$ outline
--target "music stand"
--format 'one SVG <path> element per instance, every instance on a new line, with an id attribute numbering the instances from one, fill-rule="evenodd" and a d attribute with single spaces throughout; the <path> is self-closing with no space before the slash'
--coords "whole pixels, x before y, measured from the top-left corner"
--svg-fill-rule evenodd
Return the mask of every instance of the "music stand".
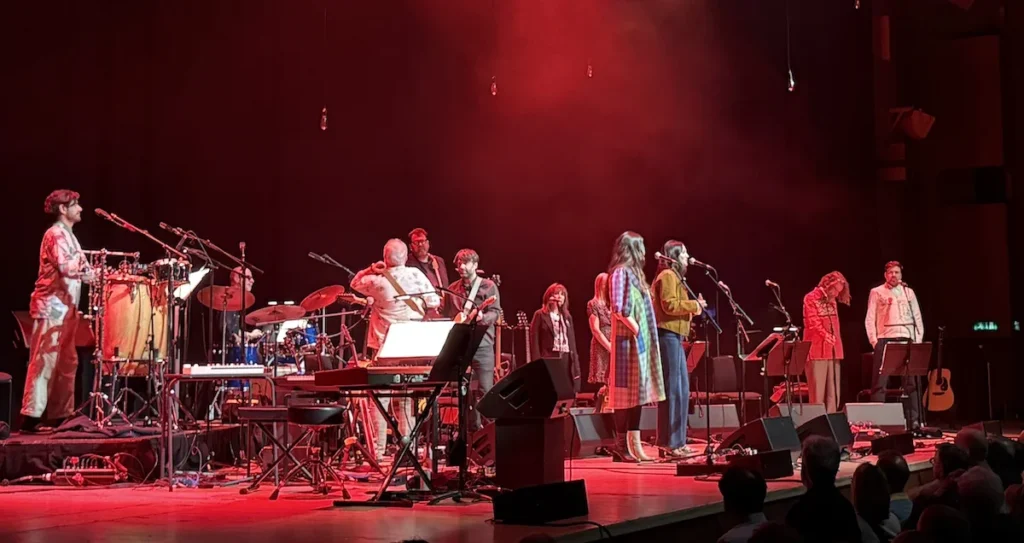
<path id="1" fill-rule="evenodd" d="M 888 342 L 883 346 L 882 364 L 878 371 L 880 375 L 901 375 L 904 379 L 903 386 L 904 396 L 910 398 L 911 403 L 915 399 L 909 396 L 922 392 L 917 387 L 918 382 L 916 378 L 926 376 L 929 369 L 932 347 L 931 342 L 917 343 Z M 923 408 L 919 405 L 917 421 L 919 427 L 924 427 Z M 908 395 L 907 387 L 913 377 L 913 390 Z M 886 383 L 879 383 L 884 389 Z"/>
<path id="2" fill-rule="evenodd" d="M 692 373 L 697 368 L 707 349 L 707 341 L 695 341 L 688 344 L 686 364 L 688 373 Z"/>
<path id="3" fill-rule="evenodd" d="M 781 341 L 774 344 L 766 358 L 765 374 L 769 377 L 783 377 L 785 381 L 786 392 L 785 396 L 788 412 L 792 412 L 792 394 L 791 377 L 796 377 L 798 386 L 809 355 L 811 343 L 807 341 Z M 804 405 L 801 398 L 800 405 Z"/>
<path id="4" fill-rule="evenodd" d="M 443 350 L 447 342 L 454 324 L 452 321 L 409 321 L 393 323 L 389 328 L 375 358 L 375 365 L 380 366 L 405 365 L 416 365 L 420 361 L 435 361 Z"/>

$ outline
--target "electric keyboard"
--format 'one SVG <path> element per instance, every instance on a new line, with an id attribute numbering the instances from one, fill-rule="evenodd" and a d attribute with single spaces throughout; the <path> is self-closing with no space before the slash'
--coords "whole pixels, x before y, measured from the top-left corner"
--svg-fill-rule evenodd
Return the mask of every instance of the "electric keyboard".
<path id="1" fill-rule="evenodd" d="M 431 372 L 431 366 L 385 366 L 381 367 L 354 368 L 322 371 L 314 373 L 314 385 L 318 387 L 323 386 L 327 387 L 361 385 L 387 385 L 413 381 L 418 378 L 422 382 Z"/>
<path id="2" fill-rule="evenodd" d="M 239 377 L 250 376 L 262 376 L 266 373 L 266 369 L 262 365 L 239 364 L 223 364 L 203 365 L 197 364 L 193 365 L 189 364 L 185 364 L 182 369 L 182 374 L 188 376 L 204 377 L 209 376 Z"/>

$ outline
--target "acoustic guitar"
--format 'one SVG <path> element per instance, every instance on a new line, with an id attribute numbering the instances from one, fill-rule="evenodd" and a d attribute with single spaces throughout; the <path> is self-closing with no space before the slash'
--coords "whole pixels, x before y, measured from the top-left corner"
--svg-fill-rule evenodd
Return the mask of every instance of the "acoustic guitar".
<path id="1" fill-rule="evenodd" d="M 937 363 L 936 369 L 929 371 L 927 376 L 928 384 L 923 400 L 926 409 L 931 412 L 946 411 L 954 405 L 954 394 L 951 384 L 951 373 L 949 369 L 943 368 L 942 356 L 945 327 L 939 327 Z"/>
<path id="2" fill-rule="evenodd" d="M 459 312 L 454 319 L 454 322 L 460 324 L 470 322 L 476 319 L 478 313 L 493 304 L 497 301 L 496 296 L 491 296 L 477 306 L 472 308 L 469 312 Z"/>

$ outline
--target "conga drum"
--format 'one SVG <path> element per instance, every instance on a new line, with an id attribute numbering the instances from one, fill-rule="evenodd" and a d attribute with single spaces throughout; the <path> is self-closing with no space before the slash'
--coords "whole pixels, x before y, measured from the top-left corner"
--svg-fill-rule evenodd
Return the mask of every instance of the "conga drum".
<path id="1" fill-rule="evenodd" d="M 116 273 L 108 276 L 105 283 L 103 296 L 105 301 L 103 317 L 103 347 L 102 354 L 104 362 L 117 358 L 128 360 L 119 366 L 120 374 L 135 375 L 138 368 L 132 368 L 132 361 L 150 359 L 149 343 L 154 317 L 149 278 L 141 276 Z M 110 373 L 113 369 L 113 364 L 103 363 L 104 373 Z"/>

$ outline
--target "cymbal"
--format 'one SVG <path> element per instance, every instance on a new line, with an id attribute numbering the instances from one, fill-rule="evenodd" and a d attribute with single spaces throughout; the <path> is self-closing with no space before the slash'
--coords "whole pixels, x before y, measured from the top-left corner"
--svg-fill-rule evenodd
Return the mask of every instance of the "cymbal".
<path id="1" fill-rule="evenodd" d="M 251 307 L 255 301 L 254 295 L 250 292 L 245 292 L 243 297 L 240 287 L 236 287 L 218 286 L 214 285 L 205 287 L 197 293 L 197 300 L 203 305 L 219 311 L 241 311 L 243 306 L 243 298 L 245 308 Z"/>
<path id="2" fill-rule="evenodd" d="M 273 305 L 255 311 L 246 315 L 245 320 L 246 324 L 253 326 L 260 326 L 271 323 L 283 321 L 299 319 L 306 315 L 306 310 L 299 306 L 283 305 Z"/>
<path id="3" fill-rule="evenodd" d="M 309 312 L 314 312 L 327 307 L 335 303 L 340 295 L 345 294 L 345 287 L 338 285 L 332 285 L 320 289 L 305 297 L 299 305 Z"/>

